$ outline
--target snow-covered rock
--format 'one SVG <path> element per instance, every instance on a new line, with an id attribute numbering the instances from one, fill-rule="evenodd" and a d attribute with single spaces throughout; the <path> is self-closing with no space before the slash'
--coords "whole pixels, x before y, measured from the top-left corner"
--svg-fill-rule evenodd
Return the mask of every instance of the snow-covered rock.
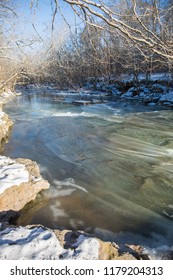
<path id="1" fill-rule="evenodd" d="M 127 92 L 122 95 L 121 94 L 121 98 L 128 98 L 126 99 L 131 98 L 136 98 L 137 92 L 137 91 L 135 87 L 131 87 Z"/>
<path id="2" fill-rule="evenodd" d="M 117 259 L 124 260 L 122 259 L 131 260 L 140 259 L 140 252 L 139 248 L 131 250 L 128 246 L 126 252 L 120 253 L 118 245 L 110 242 L 105 242 L 95 237 L 89 235 L 82 232 L 75 232 L 64 230 L 65 231 L 53 230 L 49 229 L 39 225 L 22 227 L 8 226 L 4 224 L 0 224 L 0 259 L 17 260 L 60 260 L 58 259 L 67 260 L 100 260 Z"/>
<path id="3" fill-rule="evenodd" d="M 0 93 L 0 146 L 1 148 L 1 143 L 8 135 L 8 133 L 10 129 L 11 128 L 13 123 L 12 122 L 9 118 L 7 114 L 6 114 L 2 111 L 3 105 L 7 103 L 10 100 L 15 97 L 15 93 L 8 89 L 8 90 L 1 92 Z"/>
<path id="4" fill-rule="evenodd" d="M 18 227 L 6 224 L 7 223 L 0 223 L 0 259 L 3 260 L 7 259 L 10 260 L 83 260 L 145 260 L 172 259 L 173 247 L 154 245 L 157 247 L 151 248 L 147 246 L 133 245 L 137 241 L 133 240 L 134 243 L 129 243 L 121 241 L 117 243 L 113 242 L 106 242 L 80 231 L 54 230 L 49 229 L 40 225 L 32 225 L 24 227 Z M 138 237 L 131 233 L 122 233 L 119 234 L 128 238 L 127 234 L 132 235 L 138 240 Z"/>
<path id="5" fill-rule="evenodd" d="M 166 94 L 162 95 L 162 96 L 159 101 L 159 102 L 163 102 L 161 103 L 165 102 L 169 102 L 173 103 L 173 91 L 170 91 Z"/>
<path id="6" fill-rule="evenodd" d="M 12 122 L 9 118 L 8 115 L 1 111 L 0 112 L 0 147 L 1 145 L 2 140 L 6 138 L 10 129 L 12 126 Z"/>
<path id="7" fill-rule="evenodd" d="M 28 182 L 29 180 L 29 174 L 25 167 L 26 166 L 22 164 L 18 164 L 15 160 L 11 160 L 11 159 L 4 156 L 0 156 L 0 195 L 7 189 L 15 185 L 20 185 L 21 183 Z"/>
<path id="8" fill-rule="evenodd" d="M 13 210 L 14 211 L 18 211 L 22 209 L 27 203 L 35 199 L 37 195 L 40 191 L 49 187 L 49 183 L 40 176 L 39 169 L 36 163 L 28 159 L 21 159 L 13 160 L 4 156 L 0 156 L 0 212 L 5 211 Z"/>
<path id="9" fill-rule="evenodd" d="M 16 93 L 10 90 L 11 89 L 6 89 L 6 91 L 1 92 L 0 95 L 0 103 L 5 104 L 9 101 L 16 96 Z"/>
<path id="10" fill-rule="evenodd" d="M 62 243 L 58 238 L 57 234 L 51 230 L 41 226 L 27 227 L 16 227 L 10 226 L 0 231 L 0 259 L 17 260 L 28 260 L 32 259 L 43 260 L 74 259 L 87 260 L 94 260 L 98 259 L 99 255 L 99 249 L 100 245 L 98 240 L 95 238 L 87 237 L 82 234 L 77 238 L 75 243 L 69 248 L 65 249 Z"/>
<path id="11" fill-rule="evenodd" d="M 4 156 L 0 156 L 0 212 L 3 212 L 3 219 L 5 214 L 4 213 L 11 210 L 16 211 L 20 210 L 29 202 L 35 199 L 37 195 L 40 191 L 49 187 L 49 183 L 40 176 L 39 168 L 36 163 L 30 160 L 26 159 L 20 159 L 14 160 Z M 1 107 L 0 113 L 0 146 L 2 140 L 6 138 L 10 129 L 12 125 L 12 121 L 9 119 L 8 115 L 3 112 Z M 2 106 L 14 97 L 15 97 L 15 93 L 9 90 L 6 92 L 1 92 L 0 97 L 0 103 Z"/>

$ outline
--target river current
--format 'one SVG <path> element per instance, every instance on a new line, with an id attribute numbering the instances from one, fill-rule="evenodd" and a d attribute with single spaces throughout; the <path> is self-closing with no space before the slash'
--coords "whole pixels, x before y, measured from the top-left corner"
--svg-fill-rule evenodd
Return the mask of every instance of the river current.
<path id="1" fill-rule="evenodd" d="M 153 249 L 160 246 L 172 246 L 173 240 L 173 111 L 161 108 L 120 103 L 107 99 L 105 103 L 85 106 L 74 106 L 70 101 L 73 96 L 55 98 L 53 94 L 43 93 L 42 89 L 23 90 L 23 94 L 7 105 L 5 109 L 12 119 L 14 124 L 9 141 L 3 148 L 3 154 L 12 157 L 23 157 L 32 159 L 38 163 L 43 177 L 50 182 L 50 189 L 41 193 L 35 201 L 24 208 L 16 223 L 21 225 L 32 224 L 42 224 L 51 228 L 82 230 L 96 235 L 106 240 L 112 240 L 127 241 L 148 246 Z"/>

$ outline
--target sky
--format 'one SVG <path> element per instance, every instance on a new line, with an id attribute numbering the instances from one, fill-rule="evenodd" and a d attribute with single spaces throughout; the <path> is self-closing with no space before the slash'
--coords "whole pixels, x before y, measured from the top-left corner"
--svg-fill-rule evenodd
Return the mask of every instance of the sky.
<path id="1" fill-rule="evenodd" d="M 52 22 L 54 10 L 52 5 L 53 1 L 49 0 L 38 0 L 40 1 L 35 0 L 33 5 L 31 9 L 31 0 L 13 0 L 13 4 L 16 12 L 18 16 L 13 18 L 10 24 L 10 31 L 16 39 L 18 44 L 19 44 L 25 53 L 29 53 L 34 52 L 42 48 L 46 50 L 51 45 L 52 41 Z M 74 30 L 75 22 L 77 22 L 76 16 L 75 16 L 71 7 L 66 3 L 61 0 L 59 0 L 61 11 L 63 15 L 67 22 L 65 22 L 59 10 L 56 16 L 54 26 L 53 36 L 55 44 L 60 41 L 62 42 L 69 34 L 69 25 L 71 28 L 71 30 Z M 28 45 L 26 48 L 26 44 Z"/>
<path id="2" fill-rule="evenodd" d="M 37 24 L 41 26 L 41 24 L 50 24 L 52 20 L 53 12 L 54 12 L 53 1 L 51 0 L 39 0 L 37 4 L 37 0 L 35 0 L 33 5 L 32 8 L 30 6 L 31 0 L 23 0 L 25 1 L 19 0 L 13 0 L 16 9 L 19 14 L 27 19 L 27 22 L 37 22 Z M 74 16 L 71 7 L 67 4 L 60 0 L 59 3 L 61 7 L 62 11 L 62 12 L 66 18 L 69 22 L 72 21 Z M 62 17 L 58 13 L 55 20 L 60 23 L 62 21 Z"/>

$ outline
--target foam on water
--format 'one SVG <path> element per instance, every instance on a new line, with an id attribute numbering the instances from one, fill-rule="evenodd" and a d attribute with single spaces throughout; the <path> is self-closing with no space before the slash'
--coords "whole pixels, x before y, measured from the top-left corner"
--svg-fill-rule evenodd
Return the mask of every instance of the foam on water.
<path id="1" fill-rule="evenodd" d="M 68 111 L 70 112 L 60 112 L 54 113 L 50 116 L 55 117 L 81 117 L 79 116 L 86 117 L 93 117 L 97 116 L 95 114 L 91 114 L 86 112 L 79 113 L 75 113 Z"/>
<path id="2" fill-rule="evenodd" d="M 81 190 L 82 191 L 88 193 L 88 191 L 84 188 L 76 184 L 74 179 L 72 178 L 68 178 L 63 181 L 54 180 L 54 184 L 58 187 L 60 186 L 63 187 L 70 187 Z"/>

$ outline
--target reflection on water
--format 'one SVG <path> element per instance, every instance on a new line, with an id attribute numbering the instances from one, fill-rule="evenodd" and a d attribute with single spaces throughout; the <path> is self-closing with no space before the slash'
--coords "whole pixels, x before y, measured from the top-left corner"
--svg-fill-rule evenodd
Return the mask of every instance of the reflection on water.
<path id="1" fill-rule="evenodd" d="M 166 242 L 171 246 L 173 229 L 173 129 L 173 112 L 164 110 L 154 111 L 146 107 L 123 106 L 110 101 L 104 104 L 84 106 L 74 106 L 69 103 L 56 102 L 50 97 L 43 97 L 33 94 L 34 90 L 30 95 L 26 94 L 9 104 L 6 109 L 15 123 L 9 143 L 4 148 L 3 152 L 6 156 L 31 158 L 39 163 L 43 175 L 51 184 L 50 189 L 39 196 L 37 200 L 24 210 L 21 216 L 18 220 L 18 224 L 41 223 L 52 228 L 64 228 L 79 229 L 99 234 L 129 231 L 147 236 L 155 234 L 161 234 L 166 238 Z"/>

